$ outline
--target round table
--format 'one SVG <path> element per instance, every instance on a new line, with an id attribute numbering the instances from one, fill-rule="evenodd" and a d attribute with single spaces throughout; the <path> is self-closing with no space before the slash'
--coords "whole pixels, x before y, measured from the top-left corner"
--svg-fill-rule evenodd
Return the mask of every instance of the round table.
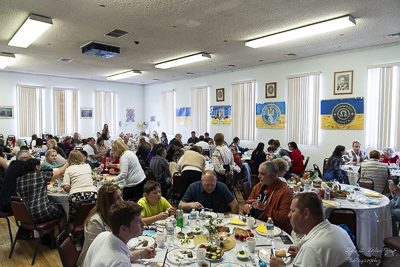
<path id="1" fill-rule="evenodd" d="M 254 266 L 250 260 L 251 259 L 243 260 L 239 260 L 236 256 L 236 252 L 243 250 L 249 251 L 247 245 L 246 241 L 235 240 L 236 244 L 234 248 L 225 252 L 222 260 L 215 262 L 211 262 L 212 266 L 214 266 L 219 263 L 234 263 L 242 265 L 243 267 L 248 266 Z M 162 263 L 166 254 L 167 249 L 171 250 L 177 248 L 178 248 L 178 238 L 174 237 L 174 242 L 173 246 L 168 246 L 167 241 L 166 244 L 163 248 L 156 248 L 157 252 L 155 259 L 147 259 L 139 260 L 133 263 L 132 262 L 132 266 L 142 266 L 148 264 L 146 263 L 158 262 Z M 256 220 L 255 226 L 251 229 L 253 234 L 256 239 L 256 248 L 255 253 L 250 253 L 250 256 L 258 267 L 258 258 L 257 254 L 260 249 L 270 249 L 272 245 L 267 245 L 267 237 L 260 234 L 255 231 L 255 228 L 259 226 L 263 222 Z M 234 225 L 229 223 L 232 219 L 232 217 L 240 218 L 243 216 L 230 214 L 230 218 L 223 218 L 223 224 L 228 223 L 224 226 L 230 227 L 231 233 L 234 227 L 238 227 L 246 230 L 248 228 L 246 226 Z M 291 245 L 286 245 L 281 241 L 280 236 L 274 236 L 275 249 L 286 249 Z M 186 233 L 190 232 L 192 228 L 188 225 L 184 225 L 182 232 Z M 178 266 L 178 264 L 174 264 L 166 260 L 166 263 L 170 266 Z M 218 214 L 218 218 L 222 218 L 225 216 L 222 214 Z M 283 229 L 281 235 L 288 235 Z M 288 265 L 286 266 L 292 266 L 293 259 Z M 207 231 L 204 227 L 202 233 L 204 233 Z M 176 230 L 181 230 L 178 226 Z M 293 240 L 289 235 L 290 239 Z M 175 237 L 176 235 L 176 231 L 175 231 Z"/>

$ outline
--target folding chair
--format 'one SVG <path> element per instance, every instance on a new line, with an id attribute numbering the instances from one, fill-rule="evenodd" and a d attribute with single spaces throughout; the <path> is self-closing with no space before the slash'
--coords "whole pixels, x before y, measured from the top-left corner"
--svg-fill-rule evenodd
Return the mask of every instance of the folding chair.
<path id="1" fill-rule="evenodd" d="M 96 199 L 91 199 L 80 203 L 78 209 L 76 217 L 74 221 L 71 221 L 67 223 L 69 233 L 74 237 L 79 234 L 83 234 L 84 232 L 84 228 L 83 224 L 89 213 L 95 206 L 96 204 Z"/>
<path id="2" fill-rule="evenodd" d="M 328 219 L 331 223 L 336 225 L 345 224 L 349 229 L 353 235 L 354 237 L 354 241 L 353 241 L 355 245 L 357 250 L 358 250 L 357 245 L 357 217 L 355 211 L 351 209 L 344 208 L 342 209 L 333 209 L 330 214 Z"/>
<path id="3" fill-rule="evenodd" d="M 13 241 L 12 234 L 10 224 L 9 218 L 7 218 L 13 216 L 13 213 L 11 212 L 4 212 L 0 210 L 0 218 L 3 218 L 7 220 L 7 221 L 9 232 L 11 243 L 12 245 Z"/>
<path id="4" fill-rule="evenodd" d="M 57 236 L 56 241 L 56 246 L 62 263 L 63 267 L 76 267 L 79 256 L 79 254 L 77 250 L 76 249 L 70 234 L 65 230 L 62 233 Z"/>
<path id="5" fill-rule="evenodd" d="M 180 182 L 181 176 L 182 175 L 178 172 L 175 172 L 173 175 L 173 184 L 172 188 L 173 200 L 178 200 L 178 203 L 182 197 L 180 194 L 181 186 Z M 176 195 L 179 194 L 179 197 Z"/>
<path id="6" fill-rule="evenodd" d="M 362 177 L 357 180 L 357 185 L 358 183 L 360 187 L 372 190 L 373 192 L 374 190 L 374 183 L 373 179 L 365 177 Z"/>

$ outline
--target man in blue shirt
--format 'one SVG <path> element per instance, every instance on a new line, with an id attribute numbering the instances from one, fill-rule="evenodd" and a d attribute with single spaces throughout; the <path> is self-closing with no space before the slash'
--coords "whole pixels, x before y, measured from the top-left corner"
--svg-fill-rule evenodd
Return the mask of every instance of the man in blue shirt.
<path id="1" fill-rule="evenodd" d="M 207 208 L 211 209 L 215 212 L 225 212 L 228 205 L 230 209 L 230 213 L 234 214 L 238 214 L 239 210 L 238 203 L 226 185 L 222 183 L 217 181 L 217 178 L 214 172 L 208 169 L 203 175 L 201 181 L 197 182 L 191 184 L 184 195 L 180 203 L 182 209 L 186 212 L 190 212 L 191 209 L 198 209 Z"/>

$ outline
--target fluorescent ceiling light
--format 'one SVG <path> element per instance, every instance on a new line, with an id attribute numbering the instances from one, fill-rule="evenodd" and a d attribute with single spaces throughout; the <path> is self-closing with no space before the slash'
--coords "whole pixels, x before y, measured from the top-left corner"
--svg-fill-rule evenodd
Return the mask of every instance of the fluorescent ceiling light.
<path id="1" fill-rule="evenodd" d="M 113 75 L 107 77 L 108 80 L 117 80 L 130 77 L 137 75 L 139 75 L 143 73 L 139 70 L 131 70 L 129 71 Z"/>
<path id="2" fill-rule="evenodd" d="M 165 69 L 178 66 L 196 62 L 205 60 L 210 59 L 211 59 L 211 55 L 206 53 L 200 53 L 198 54 L 197 54 L 173 60 L 155 65 L 156 68 Z"/>
<path id="3" fill-rule="evenodd" d="M 31 14 L 28 18 L 20 28 L 14 35 L 7 45 L 19 47 L 26 48 L 45 32 L 48 28 L 52 26 L 52 21 L 50 18 L 41 16 L 39 15 Z"/>
<path id="4" fill-rule="evenodd" d="M 9 53 L 1 52 L 0 55 L 0 69 L 3 69 L 15 59 L 15 55 L 11 53 Z"/>
<path id="5" fill-rule="evenodd" d="M 270 45 L 301 38 L 318 34 L 332 31 L 349 27 L 357 25 L 355 20 L 352 16 L 348 15 L 347 16 L 336 18 L 330 20 L 319 22 L 314 24 L 308 25 L 282 32 L 274 34 L 253 40 L 246 42 L 245 45 L 253 48 L 257 48 Z"/>

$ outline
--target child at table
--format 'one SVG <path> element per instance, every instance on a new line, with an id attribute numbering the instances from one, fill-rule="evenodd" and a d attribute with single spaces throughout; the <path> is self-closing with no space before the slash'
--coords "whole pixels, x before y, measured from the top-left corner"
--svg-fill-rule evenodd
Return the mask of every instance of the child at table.
<path id="1" fill-rule="evenodd" d="M 155 181 L 151 180 L 146 182 L 143 189 L 144 195 L 137 203 L 145 209 L 142 212 L 142 220 L 146 225 L 151 224 L 157 221 L 166 219 L 170 216 L 176 214 L 176 209 L 172 207 L 170 203 L 161 195 L 161 185 Z"/>

